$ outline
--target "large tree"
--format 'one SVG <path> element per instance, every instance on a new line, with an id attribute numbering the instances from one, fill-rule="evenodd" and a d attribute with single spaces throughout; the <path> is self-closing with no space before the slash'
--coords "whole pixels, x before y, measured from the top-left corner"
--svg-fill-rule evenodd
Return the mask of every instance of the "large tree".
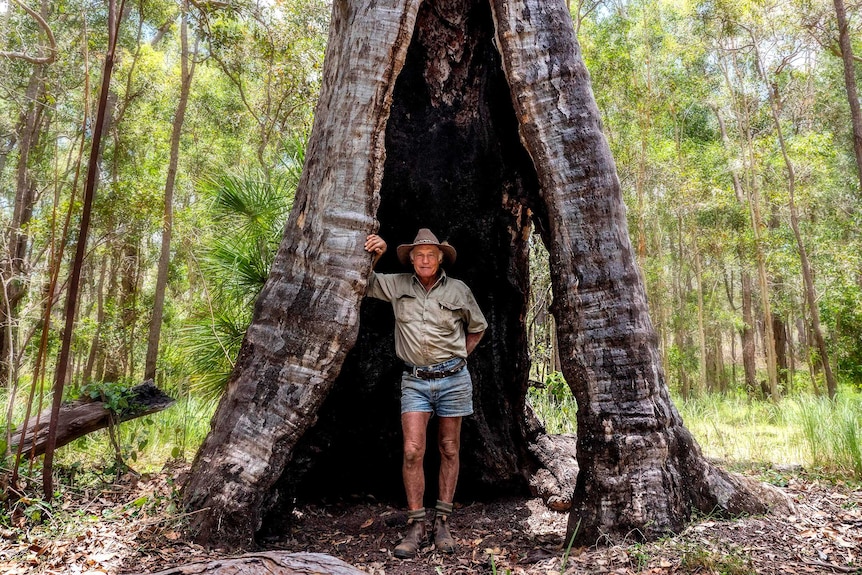
<path id="1" fill-rule="evenodd" d="M 342 0 L 334 3 L 321 93 L 303 175 L 286 230 L 210 433 L 196 459 L 185 493 L 199 541 L 244 546 L 296 496 L 361 490 L 400 498 L 397 390 L 400 368 L 391 343 L 392 318 L 386 307 L 363 299 L 372 262 L 363 249 L 365 235 L 378 230 L 393 245 L 410 239 L 419 226 L 431 227 L 459 248 L 458 263 L 449 273 L 468 281 L 489 320 L 488 336 L 469 360 L 474 377 L 476 412 L 465 424 L 460 495 L 526 492 L 535 473 L 546 466 L 563 486 L 567 473 L 552 461 L 564 454 L 541 430 L 525 401 L 529 361 L 525 341 L 529 233 L 535 225 L 549 252 L 562 370 L 578 402 L 577 484 L 572 497 L 570 531 L 590 544 L 603 534 L 653 537 L 681 528 L 693 511 L 760 512 L 782 499 L 708 464 L 670 401 L 628 232 L 620 187 L 564 0 Z"/>

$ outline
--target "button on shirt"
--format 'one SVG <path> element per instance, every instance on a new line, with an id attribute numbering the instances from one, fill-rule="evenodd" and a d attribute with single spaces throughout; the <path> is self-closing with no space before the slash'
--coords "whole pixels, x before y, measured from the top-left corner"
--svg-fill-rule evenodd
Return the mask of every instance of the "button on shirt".
<path id="1" fill-rule="evenodd" d="M 407 363 L 417 366 L 430 366 L 456 357 L 467 358 L 466 333 L 478 333 L 487 329 L 487 322 L 468 286 L 461 281 L 449 277 L 441 269 L 441 276 L 428 292 L 414 274 L 382 274 L 372 273 L 368 286 L 367 296 L 391 302 L 396 320 L 395 333 L 396 355 Z"/>

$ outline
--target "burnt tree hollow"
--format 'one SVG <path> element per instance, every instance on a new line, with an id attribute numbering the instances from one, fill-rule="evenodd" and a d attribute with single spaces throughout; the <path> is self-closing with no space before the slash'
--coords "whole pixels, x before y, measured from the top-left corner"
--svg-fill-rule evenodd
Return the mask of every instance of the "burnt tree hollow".
<path id="1" fill-rule="evenodd" d="M 527 445 L 541 430 L 525 406 L 529 364 L 524 327 L 529 279 L 527 241 L 531 227 L 529 201 L 537 192 L 536 173 L 519 139 L 511 98 L 495 47 L 490 8 L 485 1 L 423 2 L 403 68 L 395 84 L 391 111 L 386 128 L 386 157 L 377 216 L 389 249 L 376 268 L 383 273 L 410 271 L 397 262 L 395 246 L 412 241 L 418 228 L 427 226 L 458 249 L 458 261 L 445 272 L 469 284 L 490 324 L 483 341 L 468 361 L 474 384 L 474 415 L 464 419 L 461 472 L 456 499 L 528 493 L 530 476 L 538 466 Z M 320 411 L 317 422 L 300 441 L 279 482 L 285 500 L 366 493 L 397 503 L 404 501 L 401 480 L 400 381 L 403 364 L 394 354 L 394 319 L 389 303 L 368 299 L 362 302 L 359 336 Z M 431 507 L 436 496 L 436 427 L 432 417 L 426 460 L 426 503 Z M 272 516 L 282 515 L 277 507 Z"/>
<path id="2" fill-rule="evenodd" d="M 571 504 L 568 534 L 584 545 L 617 536 L 651 538 L 680 530 L 695 511 L 737 514 L 789 508 L 786 497 L 708 463 L 670 400 L 627 225 L 622 193 L 568 9 L 562 0 L 358 0 L 335 2 L 320 97 L 302 177 L 283 240 L 258 301 L 230 381 L 184 488 L 184 504 L 194 511 L 189 526 L 201 544 L 251 546 L 256 535 L 278 532 L 287 508 L 298 500 L 365 493 L 402 504 L 399 382 L 402 366 L 394 355 L 392 313 L 385 303 L 363 300 L 372 260 L 362 247 L 367 234 L 378 231 L 390 243 L 390 256 L 379 263 L 380 272 L 402 271 L 391 254 L 424 226 L 458 247 L 459 259 L 447 272 L 469 283 L 490 323 L 486 337 L 471 357 L 475 414 L 465 420 L 458 500 L 527 492 L 532 485 L 556 510 Z M 577 484 L 573 441 L 546 435 L 525 404 L 529 364 L 524 329 L 529 278 L 527 250 L 531 225 L 535 223 L 548 250 L 561 368 L 578 403 Z M 434 460 L 426 498 L 435 499 Z"/>

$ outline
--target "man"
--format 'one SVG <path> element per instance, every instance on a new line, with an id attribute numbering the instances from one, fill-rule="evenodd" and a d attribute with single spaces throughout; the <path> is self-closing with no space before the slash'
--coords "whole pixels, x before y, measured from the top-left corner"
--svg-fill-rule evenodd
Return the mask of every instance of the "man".
<path id="1" fill-rule="evenodd" d="M 414 274 L 373 274 L 368 287 L 367 296 L 391 302 L 396 318 L 395 335 L 396 354 L 406 365 L 401 384 L 401 417 L 404 450 L 402 471 L 408 506 L 408 533 L 394 550 L 395 557 L 414 558 L 426 537 L 424 498 L 425 481 L 423 466 L 427 426 L 433 412 L 439 417 L 438 445 L 441 458 L 439 474 L 439 497 L 435 507 L 433 533 L 436 550 L 453 554 L 455 547 L 448 525 L 459 469 L 460 430 L 462 418 L 473 413 L 472 398 L 472 382 L 465 360 L 482 338 L 487 323 L 471 291 L 463 282 L 448 277 L 440 265 L 455 262 L 456 250 L 446 242 L 441 243 L 430 230 L 422 228 L 413 243 L 400 245 L 396 254 L 403 265 L 412 264 Z M 373 266 L 387 250 L 386 242 L 377 235 L 368 235 L 364 249 L 374 255 Z"/>

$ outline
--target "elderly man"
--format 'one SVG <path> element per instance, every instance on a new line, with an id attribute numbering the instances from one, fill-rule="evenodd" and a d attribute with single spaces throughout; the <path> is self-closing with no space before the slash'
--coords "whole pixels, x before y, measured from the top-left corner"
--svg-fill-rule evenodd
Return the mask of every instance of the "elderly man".
<path id="1" fill-rule="evenodd" d="M 446 242 L 440 242 L 430 230 L 422 228 L 413 243 L 400 245 L 396 254 L 403 265 L 411 264 L 415 273 L 389 274 L 373 273 L 368 287 L 367 296 L 391 302 L 396 319 L 395 334 L 396 355 L 406 364 L 401 383 L 401 417 L 404 450 L 402 471 L 408 506 L 408 533 L 394 550 L 395 557 L 413 558 L 426 540 L 426 514 L 423 501 L 425 485 L 423 462 L 426 444 L 426 429 L 433 412 L 439 417 L 438 445 L 441 458 L 439 473 L 439 493 L 434 515 L 433 538 L 437 551 L 452 553 L 456 547 L 448 527 L 459 470 L 460 431 L 462 418 L 473 413 L 471 379 L 465 360 L 482 338 L 487 323 L 470 289 L 461 281 L 448 277 L 440 265 L 455 262 L 456 250 Z M 368 235 L 364 249 L 374 255 L 374 266 L 388 247 L 378 235 Z"/>

